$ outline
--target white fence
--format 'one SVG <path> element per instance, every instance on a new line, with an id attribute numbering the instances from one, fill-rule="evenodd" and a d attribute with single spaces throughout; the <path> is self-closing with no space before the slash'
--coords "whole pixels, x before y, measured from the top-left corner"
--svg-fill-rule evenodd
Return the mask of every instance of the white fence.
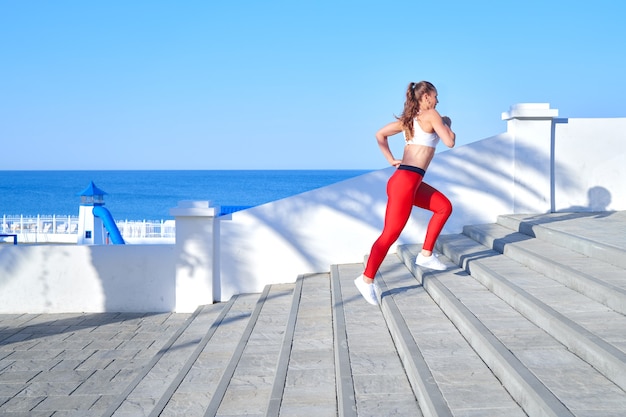
<path id="1" fill-rule="evenodd" d="M 133 221 L 125 220 L 123 221 L 116 221 L 116 223 L 120 232 L 125 239 L 140 238 L 152 239 L 157 238 L 161 239 L 168 238 L 175 238 L 175 220 L 153 220 Z"/>
<path id="2" fill-rule="evenodd" d="M 49 215 L 45 216 L 37 215 L 36 217 L 19 215 L 3 215 L 0 229 L 2 233 L 25 234 L 29 233 L 52 234 L 77 234 L 78 216 L 63 216 Z"/>
<path id="3" fill-rule="evenodd" d="M 0 227 L 0 234 L 16 235 L 19 243 L 67 243 L 76 242 L 79 218 L 78 216 L 41 215 L 34 216 L 14 215 L 3 215 Z M 146 220 L 136 221 L 122 220 L 116 222 L 117 227 L 125 240 L 142 239 L 173 239 L 175 235 L 175 220 Z M 9 237 L 0 238 L 0 242 L 13 243 Z"/>

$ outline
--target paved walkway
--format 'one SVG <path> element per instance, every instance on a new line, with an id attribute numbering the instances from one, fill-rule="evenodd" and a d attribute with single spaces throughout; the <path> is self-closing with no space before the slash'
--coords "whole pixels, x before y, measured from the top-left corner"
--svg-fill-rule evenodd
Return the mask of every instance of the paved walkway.
<path id="1" fill-rule="evenodd" d="M 120 394 L 141 371 L 162 349 L 190 315 L 186 314 L 156 314 L 105 313 L 101 314 L 30 314 L 0 315 L 0 416 L 82 416 L 101 415 L 110 404 L 110 400 Z"/>

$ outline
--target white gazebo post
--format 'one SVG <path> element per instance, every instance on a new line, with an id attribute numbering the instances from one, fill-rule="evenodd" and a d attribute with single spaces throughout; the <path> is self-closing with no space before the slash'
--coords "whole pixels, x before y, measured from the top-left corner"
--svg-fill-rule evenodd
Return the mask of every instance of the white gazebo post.
<path id="1" fill-rule="evenodd" d="M 549 103 L 522 103 L 511 106 L 509 111 L 502 113 L 502 119 L 507 121 L 507 132 L 513 140 L 513 186 L 512 195 L 514 212 L 552 212 L 554 191 L 553 178 L 554 159 L 553 150 L 554 144 L 553 119 L 558 117 L 558 109 L 550 109 Z"/>
<path id="2" fill-rule="evenodd" d="M 178 207 L 170 209 L 170 214 L 175 217 L 176 231 L 175 257 L 176 291 L 176 312 L 187 313 L 195 311 L 199 305 L 210 304 L 214 302 L 214 291 L 219 291 L 219 258 L 218 254 L 219 222 L 217 218 L 219 214 L 219 207 L 211 207 L 209 201 L 179 201 Z"/>

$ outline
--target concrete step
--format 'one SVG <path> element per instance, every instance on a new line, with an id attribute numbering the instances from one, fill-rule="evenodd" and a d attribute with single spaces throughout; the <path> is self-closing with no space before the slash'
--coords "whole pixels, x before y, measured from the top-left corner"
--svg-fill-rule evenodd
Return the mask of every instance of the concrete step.
<path id="1" fill-rule="evenodd" d="M 365 417 L 372 416 L 433 416 L 427 411 L 421 410 L 419 402 L 412 389 L 410 379 L 406 372 L 385 319 L 378 308 L 365 302 L 354 284 L 354 279 L 362 273 L 364 265 L 358 264 L 335 265 L 331 269 L 333 288 L 333 301 L 335 336 L 335 352 L 337 371 L 338 396 L 340 400 L 337 416 Z M 319 416 L 314 413 L 309 416 Z"/>
<path id="2" fill-rule="evenodd" d="M 600 303 L 621 314 L 626 314 L 626 269 L 589 256 L 547 240 L 532 237 L 499 224 L 467 226 L 464 229 L 464 234 L 487 247 L 491 248 L 524 265 Z M 585 240 L 577 246 L 585 244 L 593 245 L 592 241 Z M 570 236 L 567 240 L 570 245 L 577 239 Z"/>
<path id="3" fill-rule="evenodd" d="M 626 271 L 621 265 L 626 246 L 625 221 L 624 213 L 528 215 L 500 216 L 497 224 L 464 227 L 464 235 L 440 236 L 438 247 L 451 267 L 444 272 L 424 271 L 413 264 L 420 245 L 404 245 L 397 250 L 405 264 L 422 283 L 426 291 L 433 298 L 528 415 L 619 415 L 626 406 L 626 333 L 626 321 L 623 312 Z"/>
<path id="4" fill-rule="evenodd" d="M 273 384 L 272 395 L 265 416 L 336 416 L 337 398 L 334 350 L 333 317 L 331 294 L 331 284 L 328 272 L 298 277 L 291 306 L 289 310 L 289 320 L 282 346 L 278 368 Z"/>
<path id="5" fill-rule="evenodd" d="M 533 215 L 516 214 L 499 216 L 497 222 L 502 225 L 525 234 L 581 253 L 589 257 L 609 263 L 626 269 L 626 211 L 619 212 L 569 213 L 556 213 Z"/>
<path id="6" fill-rule="evenodd" d="M 383 292 L 381 309 L 392 334 L 399 354 L 402 359 L 415 393 L 426 415 L 433 416 L 512 416 L 526 416 L 525 412 L 504 388 L 498 379 L 455 326 L 460 320 L 451 321 L 447 314 L 433 299 L 427 290 L 430 285 L 441 285 L 433 280 L 427 281 L 423 286 L 397 255 L 393 254 L 386 257 L 376 278 Z M 462 271 L 456 267 L 447 272 L 457 280 Z"/>
<path id="7" fill-rule="evenodd" d="M 451 267 L 446 271 L 425 271 L 412 264 L 419 249 L 418 245 L 409 245 L 399 248 L 400 255 L 431 296 L 505 388 L 529 416 L 541 416 L 619 415 L 626 406 L 626 395 L 616 384 L 572 352 L 556 338 L 504 300 L 527 298 L 523 291 L 513 292 L 503 300 L 486 277 L 490 271 L 494 281 L 506 281 L 506 276 L 526 275 L 530 272 L 522 265 L 511 265 L 506 257 L 475 242 L 463 235 L 440 236 L 440 249 L 451 259 L 441 256 Z M 540 320 L 558 321 L 562 318 L 543 309 L 539 309 L 537 316 L 546 315 Z M 457 268 L 454 263 L 464 265 L 464 269 Z M 566 327 L 564 323 L 554 327 Z M 610 354 L 607 360 L 613 361 Z"/>
<path id="8" fill-rule="evenodd" d="M 626 326 L 626 269 L 587 256 L 541 239 L 528 239 L 495 223 L 491 225 L 467 226 L 463 232 L 473 239 L 506 255 L 506 264 L 502 263 L 485 274 L 485 262 L 478 266 L 473 275 L 528 318 L 551 334 L 571 350 L 602 372 L 622 389 L 626 389 L 626 342 L 622 333 Z M 593 245 L 587 238 L 569 235 L 569 245 L 583 248 L 586 244 Z M 503 268 L 516 268 L 516 274 L 508 274 L 505 281 L 498 274 Z M 529 267 L 530 271 L 520 268 L 519 264 Z M 582 243 L 574 244 L 574 240 L 582 240 Z M 466 262 L 472 257 L 466 253 Z"/>
<path id="9" fill-rule="evenodd" d="M 289 317 L 289 308 L 293 299 L 294 284 L 270 285 L 260 297 L 255 308 L 239 341 L 222 376 L 204 415 L 209 416 L 219 415 L 230 416 L 242 415 L 259 416 L 264 415 L 270 401 L 273 384 L 277 371 L 285 331 Z"/>
<path id="10" fill-rule="evenodd" d="M 352 282 L 363 270 L 363 263 L 331 265 L 329 272 L 299 276 L 294 284 L 269 285 L 261 294 L 243 294 L 223 303 L 200 307 L 172 336 L 120 395 L 110 399 L 104 416 L 193 416 L 348 417 L 391 416 L 441 417 L 464 416 L 620 416 L 626 408 L 626 321 L 622 309 L 626 275 L 619 263 L 591 256 L 598 247 L 589 224 L 574 234 L 577 222 L 594 220 L 588 217 L 501 216 L 497 224 L 465 227 L 465 234 L 441 236 L 437 247 L 450 269 L 440 272 L 423 270 L 413 264 L 420 245 L 399 246 L 397 254 L 388 254 L 376 278 L 383 291 L 380 309 L 365 303 Z M 622 250 L 619 236 L 610 236 L 610 249 L 602 249 L 601 254 Z M 595 219 L 607 227 L 609 215 Z M 609 225 L 619 230 L 621 223 Z"/>

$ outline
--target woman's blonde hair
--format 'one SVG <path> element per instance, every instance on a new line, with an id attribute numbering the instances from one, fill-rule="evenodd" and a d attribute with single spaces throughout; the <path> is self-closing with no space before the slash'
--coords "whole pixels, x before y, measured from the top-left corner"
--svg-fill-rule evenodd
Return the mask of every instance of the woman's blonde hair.
<path id="1" fill-rule="evenodd" d="M 423 95 L 427 94 L 436 90 L 435 86 L 431 83 L 427 81 L 421 81 L 416 83 L 411 82 L 408 86 L 406 93 L 406 98 L 402 114 L 396 118 L 400 121 L 406 136 L 407 140 L 411 139 L 414 134 L 414 123 L 413 121 L 420 111 L 419 102 Z"/>

